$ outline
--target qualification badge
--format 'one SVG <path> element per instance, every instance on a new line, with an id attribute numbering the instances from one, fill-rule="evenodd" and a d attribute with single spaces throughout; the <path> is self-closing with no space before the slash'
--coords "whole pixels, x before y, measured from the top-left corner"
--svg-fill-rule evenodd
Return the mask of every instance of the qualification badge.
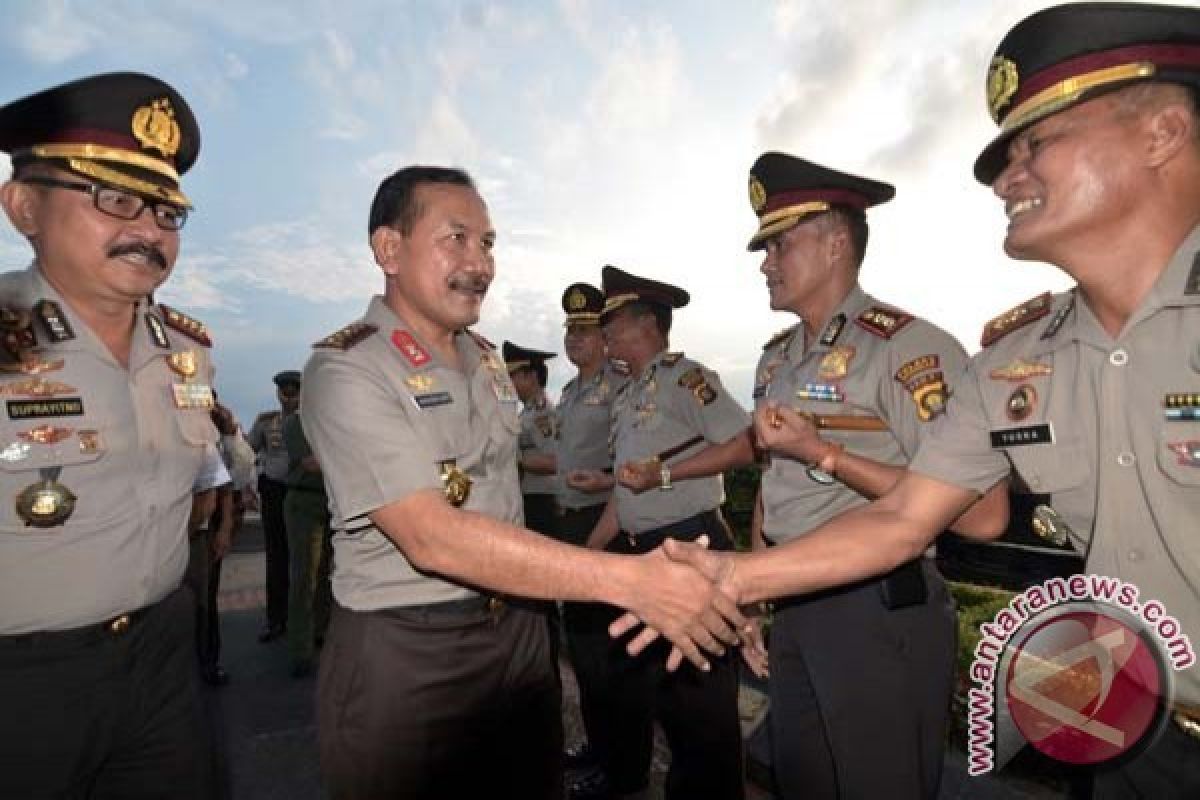
<path id="1" fill-rule="evenodd" d="M 460 507 L 467 501 L 472 483 L 471 478 L 461 469 L 457 466 L 454 459 L 440 462 L 441 478 L 445 497 L 450 504 L 455 507 Z"/>
<path id="2" fill-rule="evenodd" d="M 57 482 L 57 478 L 61 471 L 61 466 L 40 470 L 41 480 L 25 488 L 16 498 L 16 511 L 28 527 L 47 528 L 63 524 L 73 513 L 77 497 L 65 486 Z"/>
<path id="3" fill-rule="evenodd" d="M 193 383 L 192 379 L 196 374 L 198 367 L 195 351 L 188 350 L 172 353 L 166 357 L 169 368 L 183 379 L 183 383 L 172 383 L 172 390 L 176 407 L 182 410 L 190 410 L 194 409 L 211 410 L 215 404 L 211 387 L 206 384 Z"/>

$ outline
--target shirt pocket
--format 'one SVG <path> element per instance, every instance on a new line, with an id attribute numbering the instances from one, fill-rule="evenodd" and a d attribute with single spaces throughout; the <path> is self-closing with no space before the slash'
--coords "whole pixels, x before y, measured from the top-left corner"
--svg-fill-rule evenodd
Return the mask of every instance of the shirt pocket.
<path id="1" fill-rule="evenodd" d="M 1087 482 L 1091 473 L 1089 456 L 1084 451 L 1083 444 L 1068 442 L 1037 444 L 1009 447 L 1004 449 L 1021 478 L 1032 492 L 1051 495 L 1077 490 Z"/>
<path id="2" fill-rule="evenodd" d="M 5 473 L 35 472 L 42 469 L 85 465 L 101 460 L 109 452 L 105 428 L 87 423 L 75 423 L 70 420 L 53 420 L 32 424 L 16 424 L 9 420 L 0 425 L 0 469 Z"/>
<path id="3" fill-rule="evenodd" d="M 210 444 L 215 444 L 219 438 L 219 434 L 212 421 L 208 411 L 200 409 L 175 410 L 176 425 L 182 439 L 186 444 L 197 447 L 203 447 Z"/>

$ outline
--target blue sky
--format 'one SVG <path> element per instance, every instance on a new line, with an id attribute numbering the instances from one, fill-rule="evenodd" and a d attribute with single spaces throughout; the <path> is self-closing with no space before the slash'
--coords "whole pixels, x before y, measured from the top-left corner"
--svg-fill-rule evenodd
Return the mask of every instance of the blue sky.
<path id="1" fill-rule="evenodd" d="M 183 253 L 161 297 L 209 323 L 216 341 L 217 388 L 246 425 L 273 402 L 272 373 L 304 364 L 311 342 L 359 316 L 383 282 L 367 250 L 366 213 L 377 182 L 398 167 L 415 162 L 463 165 L 477 178 L 498 231 L 498 274 L 478 329 L 490 339 L 561 351 L 561 290 L 575 279 L 597 282 L 603 263 L 686 286 L 694 302 L 678 314 L 672 345 L 718 370 L 737 398 L 749 406 L 753 370 L 763 341 L 793 320 L 768 311 L 758 256 L 743 249 L 755 222 L 746 197 L 746 171 L 762 150 L 777 149 L 897 184 L 897 200 L 871 213 L 872 238 L 861 281 L 870 293 L 945 326 L 973 352 L 985 320 L 1044 289 L 1064 289 L 1067 280 L 1049 267 L 1010 262 L 999 252 L 1005 221 L 999 202 L 970 176 L 972 160 L 994 131 L 983 101 L 986 68 L 999 38 L 1016 20 L 1049 3 L 1014 0 L 952 3 L 941 0 L 721 2 L 374 2 L 76 2 L 6 2 L 0 61 L 0 103 L 91 73 L 126 69 L 150 72 L 170 82 L 188 98 L 203 128 L 200 160 L 183 182 L 197 209 L 184 232 Z M 0 258 L 11 269 L 28 263 L 28 249 L 6 224 L 0 234 Z M 570 376 L 562 358 L 552 363 L 552 390 Z"/>

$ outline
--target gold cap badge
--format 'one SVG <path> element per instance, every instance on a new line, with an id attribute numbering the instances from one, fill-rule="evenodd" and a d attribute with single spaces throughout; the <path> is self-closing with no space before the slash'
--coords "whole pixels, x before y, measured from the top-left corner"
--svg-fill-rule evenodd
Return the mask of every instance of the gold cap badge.
<path id="1" fill-rule="evenodd" d="M 987 100 L 989 112 L 995 122 L 1000 123 L 999 111 L 1007 105 L 1018 90 L 1019 82 L 1017 68 L 1014 62 L 1002 56 L 995 56 L 990 65 L 987 80 Z"/>
<path id="2" fill-rule="evenodd" d="M 175 114 L 168 98 L 163 97 L 153 101 L 150 105 L 139 107 L 134 113 L 131 124 L 132 133 L 142 147 L 148 149 L 156 149 L 168 158 L 174 157 L 178 151 L 182 137 L 180 128 L 175 118 Z"/>
<path id="3" fill-rule="evenodd" d="M 767 193 L 761 181 L 755 176 L 752 173 L 749 178 L 749 199 L 752 207 L 756 214 L 761 213 L 765 207 L 767 200 Z"/>

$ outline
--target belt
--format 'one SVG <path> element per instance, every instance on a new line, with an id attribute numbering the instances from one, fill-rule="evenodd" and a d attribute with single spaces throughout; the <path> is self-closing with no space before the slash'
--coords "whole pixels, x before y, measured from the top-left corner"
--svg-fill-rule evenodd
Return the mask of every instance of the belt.
<path id="1" fill-rule="evenodd" d="M 732 546 L 724 519 L 717 510 L 710 510 L 661 527 L 634 534 L 623 532 L 610 542 L 609 548 L 616 552 L 628 554 L 638 554 L 650 552 L 659 546 L 665 539 L 670 538 L 686 541 L 693 541 L 703 534 L 707 534 L 709 538 L 709 550 L 731 550 Z"/>
<path id="2" fill-rule="evenodd" d="M 119 638 L 127 633 L 150 613 L 162 605 L 173 596 L 174 592 L 157 603 L 132 611 L 120 614 L 102 622 L 65 630 L 42 631 L 0 636 L 0 648 L 16 647 L 65 646 L 85 645 L 99 640 Z"/>
<path id="3" fill-rule="evenodd" d="M 428 604 L 392 607 L 379 611 L 386 615 L 410 619 L 416 616 L 443 617 L 468 617 L 486 615 L 497 618 L 505 608 L 505 602 L 501 597 L 486 595 L 477 595 L 459 599 Z"/>
<path id="4" fill-rule="evenodd" d="M 603 506 L 607 503 L 600 503 L 576 508 L 564 506 L 560 503 L 556 503 L 555 512 L 557 516 L 566 516 L 569 514 L 592 513 L 597 506 Z"/>

